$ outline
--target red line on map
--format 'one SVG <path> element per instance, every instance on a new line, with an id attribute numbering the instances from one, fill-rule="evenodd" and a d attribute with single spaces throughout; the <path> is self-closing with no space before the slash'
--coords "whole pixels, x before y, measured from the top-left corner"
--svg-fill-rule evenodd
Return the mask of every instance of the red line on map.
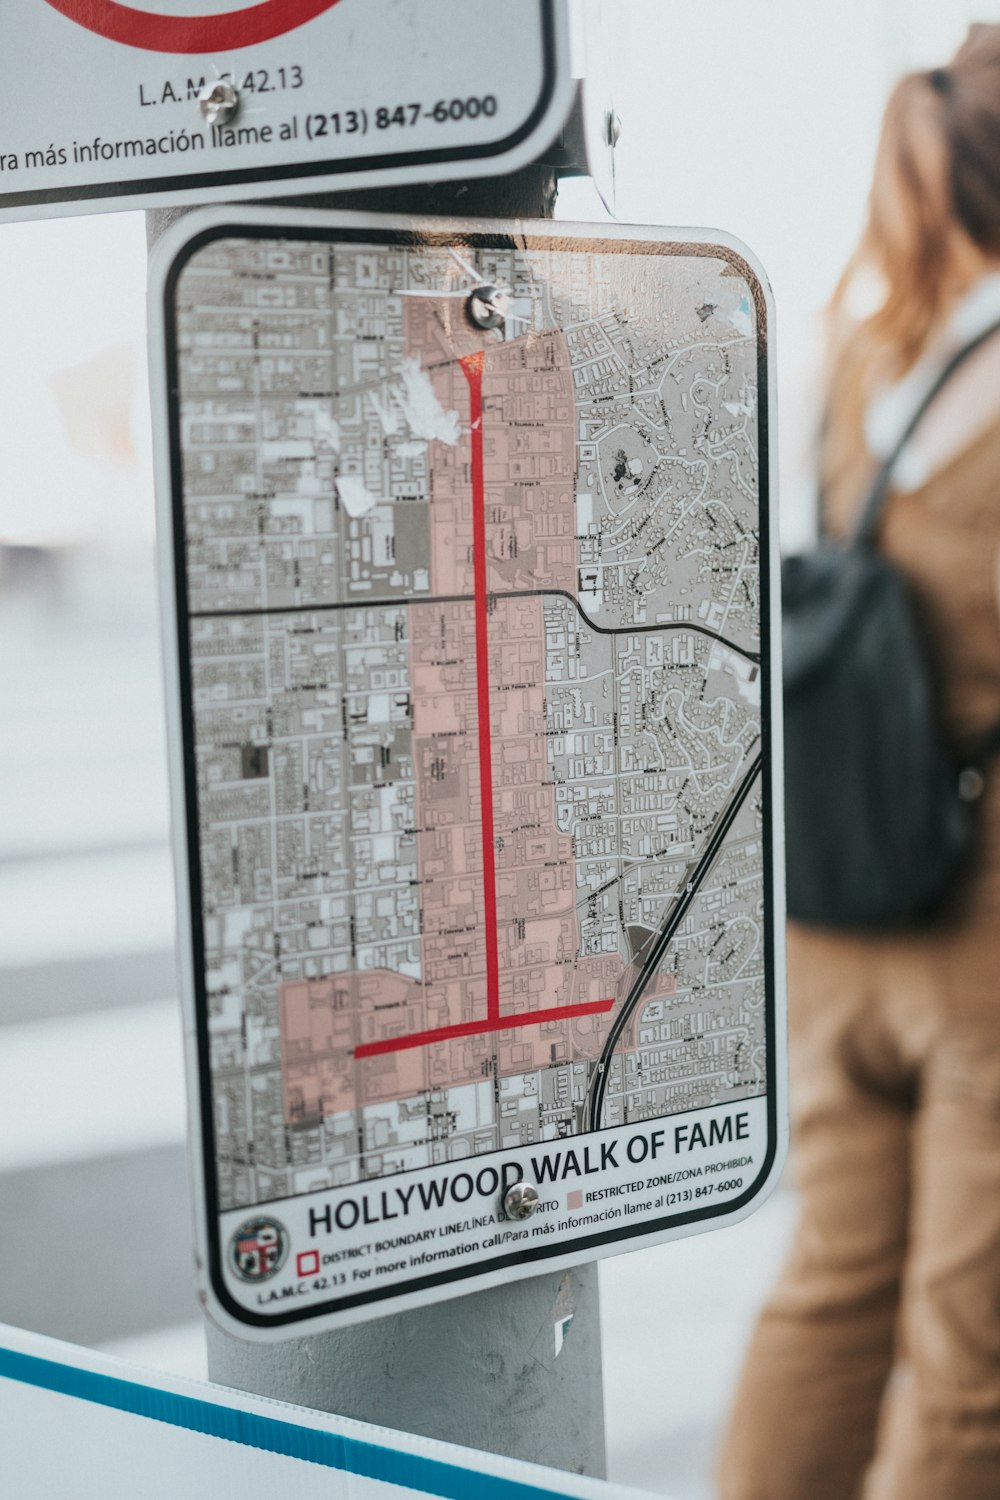
<path id="1" fill-rule="evenodd" d="M 455 1038 L 496 1033 L 501 1031 L 592 1014 L 607 1013 L 615 1003 L 614 999 L 552 1008 L 545 1010 L 507 1015 L 488 1022 L 477 1020 L 362 1044 L 355 1049 L 357 1059 L 405 1050 Z"/>
<path id="2" fill-rule="evenodd" d="M 486 940 L 487 1018 L 492 1021 L 500 1016 L 498 942 L 496 903 L 495 847 L 488 647 L 488 590 L 483 436 L 482 387 L 484 355 L 481 351 L 460 361 L 470 389 L 472 499 L 478 740 L 480 779 L 480 802 L 483 857 L 483 891 Z"/>
<path id="3" fill-rule="evenodd" d="M 482 393 L 484 354 L 479 351 L 460 360 L 470 391 L 471 444 L 470 457 L 473 521 L 474 606 L 477 703 L 487 993 L 486 1018 L 357 1045 L 354 1056 L 358 1059 L 397 1052 L 459 1037 L 491 1034 L 519 1027 L 609 1011 L 616 1002 L 612 999 L 505 1015 L 500 1010 L 492 753 L 489 670 L 488 587 Z"/>

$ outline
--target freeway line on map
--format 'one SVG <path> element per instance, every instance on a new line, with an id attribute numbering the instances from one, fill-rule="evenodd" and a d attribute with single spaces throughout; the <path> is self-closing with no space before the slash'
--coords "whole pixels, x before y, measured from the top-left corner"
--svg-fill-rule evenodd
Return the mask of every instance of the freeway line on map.
<path id="1" fill-rule="evenodd" d="M 605 1095 L 612 1058 L 625 1028 L 643 997 L 649 980 L 658 968 L 669 945 L 690 908 L 762 766 L 762 756 L 758 754 L 747 770 L 729 803 L 717 822 L 701 855 L 694 865 L 669 911 L 655 943 L 648 953 L 613 1023 L 593 1074 L 590 1088 L 589 1129 L 600 1130 Z"/>
<path id="2" fill-rule="evenodd" d="M 345 610 L 389 609 L 403 607 L 462 603 L 476 605 L 477 594 L 454 594 L 454 595 L 368 599 L 322 603 L 188 611 L 188 619 L 238 618 L 330 612 Z M 751 651 L 721 634 L 694 622 L 677 621 L 609 626 L 598 623 L 586 611 L 576 596 L 560 587 L 518 590 L 488 591 L 487 600 L 508 600 L 524 598 L 563 598 L 574 606 L 586 626 L 597 634 L 610 635 L 653 633 L 663 631 L 689 631 L 718 642 L 754 663 L 760 663 L 760 653 Z"/>

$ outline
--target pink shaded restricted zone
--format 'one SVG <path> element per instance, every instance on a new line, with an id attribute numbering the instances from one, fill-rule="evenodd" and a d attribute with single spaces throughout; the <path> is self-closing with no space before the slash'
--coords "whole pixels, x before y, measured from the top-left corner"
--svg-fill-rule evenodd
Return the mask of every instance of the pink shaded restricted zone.
<path id="1" fill-rule="evenodd" d="M 407 310 L 408 351 L 421 357 L 443 406 L 467 416 L 466 430 L 455 448 L 431 444 L 431 594 L 472 596 L 454 603 L 412 602 L 409 606 L 417 858 L 423 912 L 420 980 L 385 971 L 356 972 L 282 984 L 279 992 L 287 1122 L 304 1123 L 371 1103 L 598 1055 L 627 966 L 619 953 L 581 958 L 573 840 L 559 831 L 546 751 L 544 602 L 534 593 L 500 599 L 496 593 L 551 588 L 576 593 L 575 406 L 569 356 L 559 333 L 536 334 L 460 361 L 443 341 L 430 298 Z"/>

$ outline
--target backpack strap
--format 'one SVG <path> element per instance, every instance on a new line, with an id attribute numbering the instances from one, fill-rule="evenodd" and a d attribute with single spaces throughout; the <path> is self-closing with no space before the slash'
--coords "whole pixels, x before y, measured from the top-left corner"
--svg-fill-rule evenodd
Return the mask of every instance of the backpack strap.
<path id="1" fill-rule="evenodd" d="M 926 412 L 957 369 L 983 344 L 1000 329 L 1000 319 L 990 325 L 952 355 L 918 405 L 891 452 L 878 469 L 851 537 L 851 544 L 873 546 L 884 505 L 890 488 L 893 470 L 901 454 L 913 435 Z M 1000 741 L 1000 725 L 998 726 L 998 741 Z"/>

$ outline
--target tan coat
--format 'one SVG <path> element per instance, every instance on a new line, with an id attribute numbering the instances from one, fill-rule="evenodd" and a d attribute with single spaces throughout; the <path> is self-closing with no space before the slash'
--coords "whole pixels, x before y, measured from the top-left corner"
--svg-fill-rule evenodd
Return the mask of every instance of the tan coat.
<path id="1" fill-rule="evenodd" d="M 803 1214 L 787 1265 L 755 1332 L 720 1459 L 720 1500 L 894 1500 L 996 1500 L 1000 1493 L 1000 758 L 988 767 L 977 855 L 947 914 L 916 935 L 867 937 L 793 926 L 788 935 L 793 1154 Z M 933 644 L 945 723 L 957 746 L 969 745 L 1000 719 L 1000 615 L 996 574 L 1000 551 L 1000 421 L 994 415 L 918 489 L 889 497 L 881 544 L 913 584 Z M 832 530 L 847 524 L 847 505 L 833 499 Z"/>

